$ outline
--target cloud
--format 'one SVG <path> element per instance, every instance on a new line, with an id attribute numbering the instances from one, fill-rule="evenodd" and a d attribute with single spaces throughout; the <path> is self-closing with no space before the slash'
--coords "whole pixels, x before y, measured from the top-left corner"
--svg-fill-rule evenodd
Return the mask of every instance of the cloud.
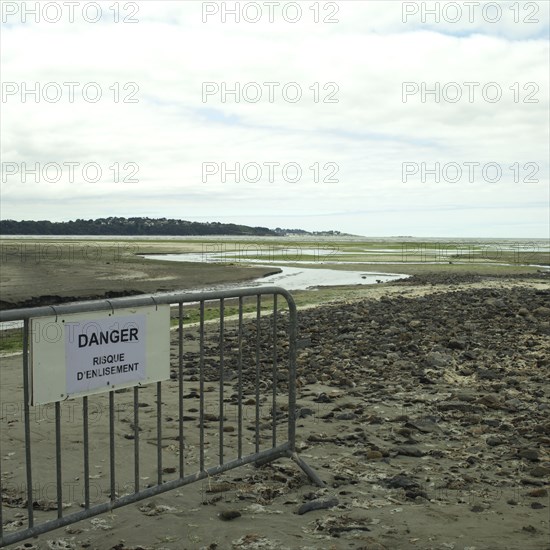
<path id="1" fill-rule="evenodd" d="M 453 3 L 440 2 L 440 23 L 421 9 L 434 9 L 434 2 L 320 2 L 319 19 L 337 17 L 338 23 L 315 23 L 314 2 L 301 2 L 301 19 L 289 24 L 278 11 L 272 24 L 264 11 L 260 23 L 221 22 L 221 12 L 202 23 L 204 2 L 138 2 L 137 23 L 113 23 L 114 9 L 103 3 L 103 16 L 98 23 L 86 23 L 76 10 L 74 23 L 21 22 L 20 14 L 8 17 L 0 37 L 3 89 L 0 130 L 2 159 L 15 174 L 3 172 L 1 216 L 5 218 L 54 220 L 111 215 L 143 215 L 240 221 L 259 225 L 303 227 L 310 230 L 337 229 L 357 234 L 409 234 L 420 228 L 427 234 L 510 236 L 507 227 L 513 227 L 517 237 L 548 237 L 548 2 L 530 2 L 538 11 L 501 1 L 501 19 L 491 24 L 497 9 L 482 1 L 475 9 L 473 23 L 465 16 L 453 24 Z M 500 164 L 503 174 L 497 183 L 484 176 L 483 168 L 492 163 Z M 64 167 L 60 181 L 41 171 L 49 163 Z M 100 166 L 102 177 L 97 181 L 81 170 L 85 165 Z M 403 181 L 403 163 L 418 164 L 418 173 Z M 303 173 L 298 181 L 282 169 L 293 162 Z M 31 172 L 22 182 L 23 162 L 30 171 L 39 162 L 39 182 Z M 217 163 L 218 171 L 205 179 L 204 164 Z M 129 15 L 127 3 L 117 3 L 120 21 Z M 460 166 L 464 177 L 455 182 L 450 175 L 454 165 Z M 468 163 L 478 163 L 474 181 L 468 181 Z M 63 163 L 78 163 L 72 178 Z M 261 179 L 253 182 L 256 164 L 261 167 Z M 249 166 L 237 179 L 230 171 Z M 429 175 L 439 165 L 439 182 Z M 61 99 L 50 101 L 61 90 Z"/>

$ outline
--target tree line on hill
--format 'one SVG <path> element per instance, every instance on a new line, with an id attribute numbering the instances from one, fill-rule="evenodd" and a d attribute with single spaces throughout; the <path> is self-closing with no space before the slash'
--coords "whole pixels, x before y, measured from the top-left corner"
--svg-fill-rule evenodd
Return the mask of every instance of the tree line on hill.
<path id="1" fill-rule="evenodd" d="M 65 222 L 53 222 L 46 220 L 25 220 L 21 221 L 5 220 L 0 220 L 0 234 L 7 235 L 164 235 L 169 236 L 204 235 L 245 235 L 262 236 L 277 235 L 274 231 L 264 227 L 251 227 L 243 225 L 221 223 L 217 222 L 194 222 L 183 220 L 161 218 L 155 219 L 144 217 L 110 217 L 95 219 L 78 219 Z"/>
<path id="2" fill-rule="evenodd" d="M 122 217 L 109 217 L 96 219 L 78 219 L 65 222 L 54 222 L 46 220 L 24 220 L 20 221 L 10 220 L 0 220 L 0 235 L 126 235 L 137 236 L 141 235 L 158 236 L 185 236 L 230 235 L 253 236 L 315 235 L 340 235 L 339 231 L 316 232 L 312 233 L 299 229 L 284 229 L 280 228 L 272 229 L 258 226 L 254 227 L 230 223 L 210 222 L 193 222 L 184 220 L 161 218 L 135 217 L 126 218 Z"/>

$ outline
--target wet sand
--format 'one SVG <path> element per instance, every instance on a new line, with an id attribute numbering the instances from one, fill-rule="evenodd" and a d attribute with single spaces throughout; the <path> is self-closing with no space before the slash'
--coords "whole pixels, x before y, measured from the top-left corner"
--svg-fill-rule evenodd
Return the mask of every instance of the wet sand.
<path id="1" fill-rule="evenodd" d="M 0 280 L 0 309 L 9 309 L 15 307 L 30 307 L 86 299 L 110 298 L 135 294 L 174 291 L 251 280 L 279 272 L 278 268 L 235 266 L 218 265 L 204 262 L 182 263 L 146 260 L 135 254 L 150 250 L 164 249 L 162 245 L 150 245 L 147 250 L 128 242 L 115 243 L 78 241 L 72 242 L 19 242 L 3 241 Z"/>

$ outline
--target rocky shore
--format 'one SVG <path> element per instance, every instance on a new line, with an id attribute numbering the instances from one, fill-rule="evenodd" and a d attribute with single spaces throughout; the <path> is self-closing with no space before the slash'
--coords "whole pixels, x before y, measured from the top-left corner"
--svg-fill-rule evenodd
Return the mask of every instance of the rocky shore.
<path id="1" fill-rule="evenodd" d="M 75 525 L 19 548 L 78 548 L 128 550 L 199 548 L 208 550 L 235 549 L 476 550 L 550 550 L 550 288 L 542 277 L 486 288 L 468 288 L 467 281 L 426 279 L 423 284 L 434 288 L 418 296 L 406 296 L 406 282 L 394 293 L 377 292 L 377 298 L 334 304 L 300 311 L 297 368 L 297 451 L 327 484 L 325 488 L 314 487 L 296 465 L 286 459 L 258 468 L 248 466 Z M 185 328 L 185 426 L 193 426 L 197 419 L 197 330 Z M 217 404 L 216 326 L 206 333 L 206 371 L 207 403 Z M 282 405 L 277 411 L 269 410 L 268 372 L 262 376 L 262 415 L 268 417 L 261 435 L 269 440 L 273 415 L 283 431 L 289 410 Z M 155 436 L 154 394 L 144 390 L 143 439 Z M 254 356 L 256 322 L 245 320 L 243 357 Z M 217 415 L 208 415 L 207 456 L 215 458 Z M 253 375 L 245 374 L 243 399 L 253 411 L 255 392 Z M 236 390 L 236 380 L 227 377 L 228 411 Z M 236 366 L 231 343 L 226 363 L 229 374 Z M 269 334 L 271 320 L 267 315 L 260 320 L 262 334 Z M 178 457 L 165 458 L 166 472 L 174 472 Z M 164 434 L 176 433 L 175 408 Z M 198 449 L 186 428 L 186 442 L 190 455 Z M 226 437 L 230 448 L 234 430 L 228 417 Z M 261 356 L 268 360 L 268 337 L 261 344 Z M 228 326 L 228 337 L 235 343 L 235 326 Z M 278 326 L 283 334 L 287 317 L 282 314 Z M 245 431 L 253 426 L 251 416 L 246 416 Z M 171 392 L 163 393 L 163 401 L 170 404 Z"/>
<path id="2" fill-rule="evenodd" d="M 415 298 L 394 297 L 322 307 L 299 313 L 300 340 L 297 366 L 300 451 L 327 482 L 327 489 L 304 491 L 298 496 L 292 489 L 293 477 L 288 478 L 284 492 L 289 501 L 276 508 L 291 514 L 312 501 L 312 509 L 327 508 L 310 521 L 301 522 L 303 531 L 318 542 L 310 547 L 341 548 L 405 548 L 550 549 L 549 506 L 550 456 L 550 289 L 521 288 L 439 292 Z M 281 546 L 234 546 L 241 548 L 295 548 L 281 542 Z"/>

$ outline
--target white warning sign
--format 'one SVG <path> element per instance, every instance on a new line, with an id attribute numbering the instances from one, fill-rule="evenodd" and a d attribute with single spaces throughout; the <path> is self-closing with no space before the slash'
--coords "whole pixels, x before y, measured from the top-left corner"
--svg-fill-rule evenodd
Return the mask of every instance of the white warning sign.
<path id="1" fill-rule="evenodd" d="M 170 375 L 170 305 L 161 305 L 157 307 L 127 308 L 110 312 L 97 312 L 35 318 L 30 320 L 31 405 L 41 404 L 169 379 Z"/>
<path id="2" fill-rule="evenodd" d="M 128 382 L 138 382 L 145 379 L 146 357 L 145 353 L 146 325 L 146 315 L 131 316 L 100 319 L 77 323 L 65 323 L 66 387 L 68 394 L 80 393 L 101 387 L 117 385 Z"/>

